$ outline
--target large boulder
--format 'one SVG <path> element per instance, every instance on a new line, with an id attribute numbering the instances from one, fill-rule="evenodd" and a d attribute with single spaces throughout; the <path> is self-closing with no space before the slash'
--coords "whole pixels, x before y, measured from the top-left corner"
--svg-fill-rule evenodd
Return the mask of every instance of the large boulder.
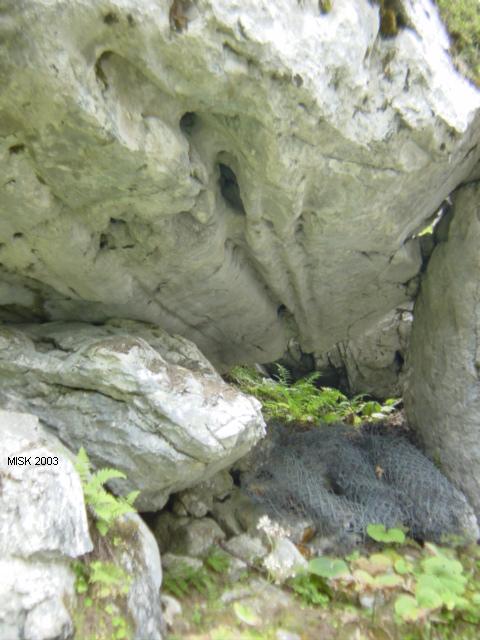
<path id="1" fill-rule="evenodd" d="M 359 335 L 411 297 L 409 283 L 420 269 L 420 252 L 415 233 L 470 170 L 479 156 L 479 92 L 456 72 L 448 56 L 448 38 L 431 0 L 398 0 L 398 34 L 381 29 L 380 4 L 364 0 L 334 0 L 330 13 L 316 0 L 242 0 L 171 0 L 109 0 L 108 4 L 90 0 L 9 0 L 3 2 L 0 26 L 0 182 L 3 187 L 0 208 L 1 318 L 8 320 L 81 320 L 99 322 L 113 316 L 149 321 L 193 340 L 215 365 L 277 360 L 293 336 L 305 352 L 323 353 L 339 342 Z"/>
<path id="2" fill-rule="evenodd" d="M 405 405 L 409 421 L 421 435 L 428 450 L 444 471 L 469 498 L 479 518 L 480 514 L 480 357 L 479 345 L 480 323 L 480 184 L 478 181 L 460 188 L 453 199 L 453 216 L 448 228 L 442 231 L 443 240 L 436 247 L 431 257 L 415 308 L 409 355 Z"/>
<path id="3" fill-rule="evenodd" d="M 75 587 L 76 573 L 72 561 L 79 563 L 108 558 L 132 578 L 120 614 L 131 619 L 133 640 L 161 640 L 162 623 L 159 592 L 162 576 L 159 551 L 152 534 L 137 514 L 129 514 L 116 528 L 117 544 L 109 549 L 106 541 L 90 531 L 81 483 L 71 459 L 72 455 L 58 440 L 43 427 L 36 416 L 0 410 L 0 432 L 2 436 L 2 451 L 0 466 L 0 639 L 6 640 L 85 640 L 82 623 L 85 618 L 103 623 L 109 616 L 93 607 L 87 610 L 79 590 Z M 107 597 L 99 606 L 113 606 Z"/>
<path id="4" fill-rule="evenodd" d="M 112 486 L 120 492 L 141 490 L 136 505 L 140 510 L 153 511 L 162 508 L 170 493 L 192 486 L 231 464 L 247 452 L 264 434 L 265 426 L 258 401 L 243 394 L 223 381 L 194 345 L 181 337 L 173 337 L 156 327 L 135 321 L 111 321 L 100 327 L 84 323 L 52 323 L 0 327 L 0 405 L 35 414 L 75 453 L 83 445 L 95 467 L 115 467 L 124 472 L 128 479 L 112 481 Z"/>
<path id="5" fill-rule="evenodd" d="M 92 550 L 81 484 L 67 453 L 55 439 L 43 430 L 35 416 L 0 411 L 0 429 L 2 441 L 2 451 L 0 460 L 0 638 L 7 640 L 64 640 L 73 637 L 74 626 L 67 604 L 74 600 L 74 574 L 69 564 L 72 560 Z"/>

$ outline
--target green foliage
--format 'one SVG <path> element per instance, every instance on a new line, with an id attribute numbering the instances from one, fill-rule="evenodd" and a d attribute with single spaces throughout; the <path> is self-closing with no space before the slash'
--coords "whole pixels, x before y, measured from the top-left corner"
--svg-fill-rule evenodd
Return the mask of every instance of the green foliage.
<path id="1" fill-rule="evenodd" d="M 325 556 L 320 556 L 309 561 L 308 566 L 290 580 L 289 585 L 296 594 L 307 604 L 325 606 L 330 600 L 332 592 L 327 580 L 335 580 L 350 573 L 347 563 L 342 559 Z"/>
<path id="2" fill-rule="evenodd" d="M 199 594 L 207 598 L 208 600 L 213 601 L 217 598 L 219 590 L 219 586 L 224 580 L 224 576 L 228 571 L 230 564 L 230 557 L 224 552 L 216 547 L 212 547 L 203 561 L 203 566 L 199 567 L 193 567 L 185 562 L 181 562 L 165 569 L 163 576 L 162 589 L 178 598 L 184 598 L 193 594 Z"/>
<path id="3" fill-rule="evenodd" d="M 381 552 L 363 555 L 358 551 L 343 558 L 319 557 L 310 561 L 307 568 L 290 581 L 289 585 L 305 604 L 323 606 L 329 603 L 329 609 L 358 601 L 358 597 L 364 594 L 371 594 L 377 603 L 377 594 L 382 594 L 381 602 L 385 602 L 384 613 L 397 628 L 395 637 L 422 639 L 426 630 L 438 629 L 439 633 L 429 637 L 442 638 L 475 637 L 474 633 L 464 635 L 456 632 L 460 625 L 478 625 L 480 621 L 480 550 L 475 546 L 453 549 L 442 548 L 427 542 L 423 548 L 411 541 L 405 541 L 404 547 L 396 549 L 388 547 Z M 375 539 L 385 538 L 386 543 L 396 542 L 400 544 L 402 530 L 379 530 L 372 524 L 372 530 Z M 398 636 L 398 624 L 401 630 Z"/>
<path id="4" fill-rule="evenodd" d="M 436 0 L 442 19 L 450 32 L 453 57 L 466 68 L 461 70 L 466 72 L 469 77 L 480 87 L 480 3 L 476 0 Z"/>
<path id="5" fill-rule="evenodd" d="M 289 581 L 289 585 L 292 589 L 303 602 L 308 605 L 326 606 L 330 600 L 329 596 L 326 592 L 327 588 L 325 581 L 315 574 L 305 573 L 301 573 Z"/>
<path id="6" fill-rule="evenodd" d="M 127 608 L 126 600 L 131 584 L 131 578 L 119 564 L 99 559 L 100 550 L 96 548 L 94 552 L 81 561 L 75 561 L 71 564 L 76 577 L 75 588 L 79 601 L 74 614 L 76 631 L 76 636 L 85 640 L 127 640 L 133 637 L 132 626 L 123 613 Z M 132 492 L 125 498 L 118 498 L 107 492 L 103 485 L 109 480 L 116 478 L 126 478 L 123 473 L 114 469 L 103 469 L 95 473 L 91 471 L 90 461 L 82 446 L 77 456 L 76 468 L 81 480 L 85 502 L 94 521 L 99 534 L 106 540 L 100 545 L 103 553 L 115 560 L 114 549 L 121 546 L 123 540 L 119 530 L 109 535 L 119 517 L 135 511 L 132 505 L 139 492 Z"/>
<path id="7" fill-rule="evenodd" d="M 107 598 L 111 596 L 125 595 L 128 594 L 131 581 L 131 577 L 120 567 L 112 563 L 99 561 L 86 562 L 74 561 L 72 564 L 76 577 L 75 588 L 76 592 L 81 595 L 89 591 L 91 585 L 96 585 L 95 595 L 100 598 Z"/>
<path id="8" fill-rule="evenodd" d="M 98 530 L 102 536 L 106 535 L 115 520 L 128 513 L 135 512 L 133 504 L 140 491 L 134 491 L 130 493 L 125 497 L 117 497 L 106 491 L 103 485 L 108 481 L 115 478 L 126 479 L 125 474 L 115 469 L 102 469 L 96 473 L 92 473 L 90 462 L 85 450 L 82 446 L 78 453 L 75 466 L 81 480 L 86 504 L 92 510 Z"/>
<path id="9" fill-rule="evenodd" d="M 308 572 L 324 578 L 337 578 L 350 572 L 349 569 L 345 561 L 341 559 L 333 558 L 326 556 L 322 556 L 310 560 L 307 567 Z"/>
<path id="10" fill-rule="evenodd" d="M 366 400 L 361 394 L 350 399 L 339 390 L 329 387 L 317 387 L 315 382 L 320 377 L 320 373 L 313 373 L 293 383 L 287 369 L 277 364 L 278 372 L 277 381 L 264 379 L 259 373 L 252 369 L 244 366 L 235 367 L 230 373 L 229 378 L 245 392 L 255 396 L 261 401 L 266 419 L 275 418 L 289 422 L 312 423 L 317 421 L 330 422 L 344 421 L 356 424 L 366 421 L 384 418 L 388 414 L 394 411 L 395 399 L 388 399 L 384 405 L 374 401 Z"/>
<path id="11" fill-rule="evenodd" d="M 75 584 L 76 592 L 83 602 L 83 607 L 77 607 L 76 618 L 77 633 L 87 640 L 126 640 L 132 637 L 132 631 L 127 620 L 122 614 L 122 609 L 119 605 L 118 600 L 127 595 L 131 584 L 131 577 L 120 567 L 112 563 L 97 561 L 88 562 L 74 561 L 72 565 L 76 577 Z M 92 636 L 86 629 L 88 616 L 95 621 L 91 626 L 95 626 L 95 631 Z M 91 609 L 91 614 L 85 613 Z M 83 616 L 78 612 L 83 610 Z"/>
<path id="12" fill-rule="evenodd" d="M 203 616 L 202 611 L 199 605 L 195 605 L 195 607 L 192 613 L 191 619 L 193 624 L 198 627 L 202 626 L 203 620 Z"/>
<path id="13" fill-rule="evenodd" d="M 78 594 L 85 594 L 88 590 L 89 574 L 88 569 L 86 564 L 80 561 L 74 561 L 71 565 L 74 571 L 76 577 L 75 584 L 75 589 Z"/>
<path id="14" fill-rule="evenodd" d="M 470 601 L 464 597 L 466 590 L 468 579 L 464 572 L 464 567 L 460 561 L 450 557 L 443 551 L 433 545 L 429 545 L 429 551 L 436 555 L 422 559 L 419 567 L 415 567 L 414 574 L 415 578 L 414 595 L 400 595 L 395 602 L 395 612 L 402 619 L 410 622 L 425 619 L 435 610 L 459 611 L 476 612 L 476 607 L 478 603 L 480 594 L 476 591 L 472 592 Z"/>
<path id="15" fill-rule="evenodd" d="M 303 635 L 303 629 L 308 630 L 306 637 L 323 637 L 322 632 L 311 626 L 313 620 L 320 620 L 334 628 L 343 625 L 347 619 L 360 630 L 360 638 L 395 638 L 409 640 L 476 640 L 480 615 L 480 551 L 477 547 L 446 549 L 427 543 L 423 547 L 408 538 L 402 546 L 387 544 L 379 551 L 377 544 L 373 553 L 358 550 L 340 559 L 327 556 L 312 559 L 287 585 L 302 604 L 302 616 L 306 618 L 302 631 L 296 624 L 292 630 Z M 239 599 L 218 609 L 220 587 L 225 585 L 230 588 L 223 575 L 212 567 L 206 558 L 201 569 L 178 565 L 166 570 L 164 588 L 183 600 L 185 617 L 201 637 L 224 639 L 230 638 L 275 639 L 280 620 L 275 620 L 275 628 L 265 626 L 266 621 L 248 600 Z M 221 551 L 213 549 L 207 558 L 221 556 Z M 291 618 L 285 618 L 285 629 L 290 627 Z M 370 611 L 365 611 L 365 602 L 370 602 Z M 172 572 L 174 576 L 174 589 L 171 589 Z M 250 573 L 250 592 L 254 583 Z M 207 603 L 202 602 L 202 595 L 207 597 Z M 215 586 L 207 586 L 211 580 Z M 314 611 L 319 606 L 323 611 Z"/>
<path id="16" fill-rule="evenodd" d="M 214 547 L 213 547 L 210 552 L 208 556 L 204 560 L 204 564 L 210 569 L 216 573 L 221 574 L 225 573 L 228 571 L 230 564 L 230 560 L 228 555 Z"/>
<path id="17" fill-rule="evenodd" d="M 211 596 L 215 590 L 215 582 L 204 567 L 195 568 L 185 563 L 181 563 L 171 568 L 166 570 L 163 577 L 163 589 L 166 591 L 179 598 L 185 597 L 194 590 L 203 595 Z"/>
<path id="18" fill-rule="evenodd" d="M 98 593 L 100 597 L 105 598 L 114 595 L 127 595 L 131 584 L 131 579 L 122 568 L 112 563 L 108 563 L 99 561 L 92 561 L 89 566 L 90 570 L 89 583 L 99 585 Z"/>
<path id="19" fill-rule="evenodd" d="M 400 528 L 396 528 L 386 529 L 385 525 L 381 524 L 371 524 L 367 526 L 367 532 L 370 537 L 374 540 L 378 542 L 389 543 L 404 544 L 406 537 L 404 532 Z"/>

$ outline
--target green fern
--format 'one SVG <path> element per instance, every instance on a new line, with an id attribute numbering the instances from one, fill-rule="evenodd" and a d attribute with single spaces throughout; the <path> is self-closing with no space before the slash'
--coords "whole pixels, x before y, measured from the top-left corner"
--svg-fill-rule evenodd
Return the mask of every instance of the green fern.
<path id="1" fill-rule="evenodd" d="M 208 556 L 205 558 L 204 563 L 207 567 L 216 573 L 221 574 L 227 572 L 229 568 L 230 564 L 230 558 L 226 553 L 215 548 L 212 548 Z"/>
<path id="2" fill-rule="evenodd" d="M 131 578 L 121 567 L 111 563 L 96 561 L 92 561 L 89 565 L 90 572 L 89 579 L 89 583 L 99 585 L 99 596 L 103 598 L 119 595 L 127 595 L 131 584 Z"/>
<path id="3" fill-rule="evenodd" d="M 124 640 L 133 638 L 133 631 L 129 622 L 122 612 L 125 606 L 125 599 L 129 591 L 132 579 L 123 568 L 112 563 L 97 560 L 89 562 L 85 561 L 73 561 L 72 567 L 76 575 L 75 590 L 84 606 L 77 607 L 75 614 L 77 637 L 92 640 Z M 94 626 L 96 632 L 92 636 L 87 630 L 87 626 L 91 631 Z"/>
<path id="4" fill-rule="evenodd" d="M 106 535 L 115 520 L 124 515 L 135 511 L 133 504 L 135 500 L 139 495 L 139 491 L 132 491 L 125 497 L 117 497 L 108 492 L 103 485 L 110 480 L 119 478 L 124 479 L 126 478 L 125 474 L 119 470 L 107 468 L 102 469 L 92 474 L 90 462 L 85 450 L 82 446 L 78 453 L 76 461 L 76 468 L 81 480 L 86 504 L 91 510 L 94 516 L 97 528 L 102 536 Z"/>
<path id="5" fill-rule="evenodd" d="M 292 381 L 292 377 L 291 374 L 286 367 L 282 365 L 277 363 L 277 367 L 278 375 L 277 373 L 278 382 L 282 385 L 290 385 Z"/>
<path id="6" fill-rule="evenodd" d="M 75 588 L 83 606 L 78 607 L 75 617 L 78 637 L 87 640 L 126 640 L 133 638 L 133 631 L 129 620 L 121 612 L 127 610 L 125 598 L 128 594 L 132 579 L 120 565 L 110 562 L 90 559 L 86 556 L 82 561 L 73 561 L 72 566 L 76 576 Z M 86 450 L 82 446 L 77 454 L 75 466 L 80 478 L 86 505 L 94 519 L 96 527 L 101 535 L 105 536 L 118 518 L 128 513 L 135 512 L 133 504 L 139 493 L 134 490 L 125 497 L 117 497 L 108 492 L 104 486 L 111 479 L 126 479 L 125 473 L 115 469 L 105 468 L 93 473 Z M 122 538 L 116 533 L 104 545 L 118 547 Z M 95 631 L 92 636 L 93 627 Z"/>
<path id="7" fill-rule="evenodd" d="M 289 422 L 311 423 L 319 421 L 328 422 L 347 421 L 354 424 L 358 424 L 366 420 L 373 420 L 381 418 L 393 410 L 394 400 L 390 400 L 383 406 L 374 401 L 368 400 L 361 394 L 350 399 L 338 389 L 327 387 L 318 387 L 316 383 L 321 375 L 316 371 L 292 384 L 289 371 L 284 366 L 277 364 L 277 381 L 263 378 L 258 372 L 247 367 L 235 367 L 231 372 L 229 378 L 239 386 L 241 390 L 258 398 L 262 403 L 266 419 L 276 418 Z"/>
<path id="8" fill-rule="evenodd" d="M 76 459 L 75 466 L 78 473 L 83 484 L 87 483 L 91 475 L 90 466 L 90 462 L 87 455 L 85 450 L 82 446 L 78 452 Z"/>
<path id="9" fill-rule="evenodd" d="M 215 587 L 215 583 L 207 572 L 203 567 L 199 568 L 195 568 L 183 563 L 170 570 L 165 571 L 163 578 L 163 589 L 175 596 L 181 598 L 187 595 L 194 590 L 203 595 L 207 595 L 211 593 Z"/>

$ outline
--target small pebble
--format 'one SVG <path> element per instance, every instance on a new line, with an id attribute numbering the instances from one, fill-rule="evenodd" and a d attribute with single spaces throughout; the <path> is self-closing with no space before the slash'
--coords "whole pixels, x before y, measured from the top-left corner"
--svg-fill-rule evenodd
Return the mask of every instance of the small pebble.
<path id="1" fill-rule="evenodd" d="M 172 627 L 174 618 L 182 613 L 182 607 L 180 603 L 177 599 L 172 596 L 165 594 L 161 594 L 161 603 L 163 614 L 163 618 L 165 622 L 168 627 Z"/>
<path id="2" fill-rule="evenodd" d="M 366 594 L 362 594 L 359 596 L 359 600 L 362 607 L 369 610 L 373 609 L 375 601 L 375 597 L 372 595 Z"/>

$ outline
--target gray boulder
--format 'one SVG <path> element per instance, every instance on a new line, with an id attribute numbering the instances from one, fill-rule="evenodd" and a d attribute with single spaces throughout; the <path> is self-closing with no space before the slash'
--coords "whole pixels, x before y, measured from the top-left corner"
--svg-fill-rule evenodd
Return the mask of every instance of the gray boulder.
<path id="1" fill-rule="evenodd" d="M 0 328 L 0 402 L 10 408 L 34 413 L 75 452 L 83 445 L 96 467 L 114 467 L 124 472 L 129 480 L 111 481 L 116 491 L 141 490 L 136 506 L 141 510 L 153 511 L 163 507 L 170 493 L 196 484 L 237 460 L 264 434 L 264 423 L 258 401 L 243 394 L 225 383 L 193 345 L 184 339 L 170 336 L 159 328 L 131 321 L 112 321 L 102 326 L 80 323 L 51 323 Z"/>
<path id="2" fill-rule="evenodd" d="M 3 640 L 64 640 L 73 637 L 73 623 L 66 604 L 74 601 L 74 574 L 70 567 L 70 560 L 89 552 L 92 548 L 80 481 L 65 449 L 41 428 L 36 416 L 0 411 L 0 431 L 2 435 L 2 454 L 0 458 L 0 636 Z M 27 464 L 15 464 L 10 459 L 18 456 L 27 457 Z M 37 460 L 46 464 L 35 465 Z"/>
<path id="3" fill-rule="evenodd" d="M 230 494 L 233 488 L 233 478 L 227 470 L 223 470 L 213 476 L 208 480 L 199 484 L 192 488 L 179 493 L 175 497 L 173 508 L 175 512 L 184 515 L 188 514 L 198 518 L 205 516 L 208 512 L 212 511 L 215 499 L 222 501 Z"/>
<path id="4" fill-rule="evenodd" d="M 74 575 L 65 560 L 24 560 L 16 557 L 0 558 L 0 639 L 5 640 L 70 640 L 75 636 L 71 613 L 65 605 L 65 601 L 72 603 L 74 599 Z"/>
<path id="5" fill-rule="evenodd" d="M 132 577 L 127 600 L 127 609 L 135 625 L 134 640 L 162 640 L 162 634 L 164 625 L 161 606 L 160 589 L 162 582 L 162 570 L 158 545 L 151 531 L 138 514 L 128 514 L 126 522 L 133 523 L 135 531 L 133 538 L 129 535 L 125 536 L 124 548 L 119 557 L 120 564 L 127 574 Z"/>
<path id="6" fill-rule="evenodd" d="M 46 433 L 35 416 L 4 411 L 0 411 L 0 431 L 2 435 L 2 455 L 0 459 L 0 476 L 2 483 L 0 518 L 0 556 L 10 555 L 26 558 L 33 557 L 74 558 L 92 550 L 81 485 L 68 453 L 54 437 Z"/>
<path id="7" fill-rule="evenodd" d="M 223 548 L 233 556 L 241 560 L 251 566 L 256 562 L 258 562 L 268 554 L 268 550 L 262 541 L 260 535 L 254 536 L 246 533 L 242 533 L 232 537 L 224 544 Z"/>
<path id="8" fill-rule="evenodd" d="M 21 1 L 8 0 L 2 5 L 0 125 L 0 318 L 11 321 L 81 320 L 98 322 L 114 316 L 148 321 L 193 340 L 214 364 L 223 367 L 240 362 L 272 362 L 282 356 L 292 336 L 306 353 L 323 353 L 337 343 L 362 334 L 387 313 L 411 300 L 410 281 L 417 275 L 422 260 L 416 233 L 479 159 L 479 92 L 456 72 L 449 57 L 447 36 L 431 0 L 398 0 L 403 25 L 395 37 L 384 38 L 380 30 L 379 3 L 363 0 L 335 0 L 331 12 L 321 12 L 317 0 L 268 0 L 172 2 L 120 0 Z"/>
<path id="9" fill-rule="evenodd" d="M 197 558 L 206 556 L 212 547 L 225 539 L 225 533 L 213 519 L 208 517 L 198 518 L 178 517 L 165 510 L 156 517 L 153 527 L 154 534 L 162 553 L 166 552 L 179 556 L 184 556 Z"/>
<path id="10" fill-rule="evenodd" d="M 108 548 L 105 538 L 98 549 L 98 532 L 94 537 L 97 543 L 95 549 L 90 536 L 81 483 L 72 463 L 70 454 L 56 438 L 44 429 L 36 416 L 0 410 L 0 431 L 2 435 L 2 455 L 0 461 L 0 634 L 0 640 L 82 640 L 79 622 L 84 614 L 82 600 L 75 590 L 75 575 L 71 560 L 83 561 L 98 560 Z M 124 610 L 119 612 L 133 622 L 135 640 L 161 640 L 162 622 L 159 591 L 162 578 L 159 551 L 152 534 L 137 514 L 128 514 L 119 525 L 116 533 L 119 543 L 107 552 L 110 561 L 115 562 L 132 578 Z M 27 457 L 27 464 L 19 464 L 18 456 Z"/>
<path id="11" fill-rule="evenodd" d="M 479 518 L 480 514 L 480 384 L 479 380 L 480 362 L 479 341 L 480 329 L 480 187 L 478 182 L 460 188 L 453 199 L 453 216 L 448 229 L 444 233 L 444 241 L 437 245 L 431 257 L 415 308 L 408 365 L 405 405 L 409 421 L 421 435 L 427 449 L 445 473 L 469 498 Z"/>

